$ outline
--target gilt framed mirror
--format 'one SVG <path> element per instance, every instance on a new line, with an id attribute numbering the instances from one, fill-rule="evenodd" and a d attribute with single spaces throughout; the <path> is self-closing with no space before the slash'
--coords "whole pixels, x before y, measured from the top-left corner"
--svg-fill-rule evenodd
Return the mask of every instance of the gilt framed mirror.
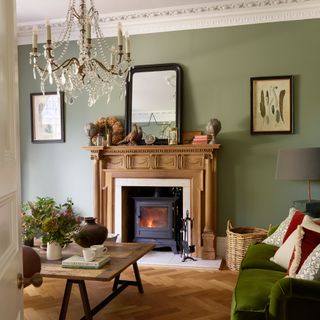
<path id="1" fill-rule="evenodd" d="M 125 112 L 126 124 L 126 135 L 130 132 L 134 123 L 141 127 L 143 134 L 141 144 L 146 142 L 155 140 L 153 144 L 168 144 L 169 135 L 172 128 L 176 128 L 177 134 L 177 143 L 181 143 L 181 120 L 182 98 L 182 69 L 180 65 L 173 63 L 168 64 L 140 65 L 135 67 L 131 70 L 127 80 L 126 97 L 126 108 Z"/>

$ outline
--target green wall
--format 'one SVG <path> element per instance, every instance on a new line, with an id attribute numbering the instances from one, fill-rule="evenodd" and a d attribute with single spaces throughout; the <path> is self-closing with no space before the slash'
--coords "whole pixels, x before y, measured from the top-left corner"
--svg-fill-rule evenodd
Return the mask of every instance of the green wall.
<path id="1" fill-rule="evenodd" d="M 230 218 L 234 225 L 250 225 L 266 227 L 271 223 L 278 223 L 286 216 L 292 200 L 305 199 L 307 194 L 307 184 L 303 182 L 292 182 L 278 181 L 274 179 L 277 150 L 284 147 L 298 147 L 319 146 L 320 92 L 319 76 L 320 72 L 320 41 L 318 35 L 320 28 L 320 20 L 289 22 L 175 32 L 132 36 L 133 56 L 136 64 L 150 64 L 175 62 L 182 65 L 184 72 L 184 99 L 182 125 L 184 130 L 204 130 L 209 119 L 213 117 L 220 119 L 223 128 L 217 140 L 223 146 L 219 152 L 218 177 L 218 235 L 225 235 L 226 219 Z M 92 166 L 88 152 L 80 149 L 88 142 L 83 130 L 84 124 L 94 120 L 100 116 L 116 116 L 124 120 L 124 101 L 118 100 L 119 92 L 114 92 L 108 105 L 102 100 L 91 108 L 86 106 L 87 101 L 85 97 L 78 99 L 73 106 L 66 106 L 66 143 L 58 144 L 31 144 L 30 107 L 30 92 L 39 92 L 39 83 L 33 80 L 31 67 L 28 63 L 30 46 L 20 46 L 19 51 L 21 140 L 22 178 L 22 200 L 31 200 L 38 196 L 50 195 L 62 202 L 69 195 L 82 215 L 92 215 Z M 250 131 L 250 76 L 294 75 L 294 113 L 295 135 L 261 135 L 251 136 Z M 320 198 L 319 183 L 313 183 L 314 198 Z"/>

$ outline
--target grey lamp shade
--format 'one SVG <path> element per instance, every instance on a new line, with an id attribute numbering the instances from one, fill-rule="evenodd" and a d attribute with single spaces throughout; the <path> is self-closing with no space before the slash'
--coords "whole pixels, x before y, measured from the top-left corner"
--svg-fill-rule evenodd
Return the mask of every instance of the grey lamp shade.
<path id="1" fill-rule="evenodd" d="M 320 148 L 300 148 L 298 149 L 283 149 L 279 150 L 278 154 L 276 172 L 276 179 L 285 180 L 320 180 Z"/>

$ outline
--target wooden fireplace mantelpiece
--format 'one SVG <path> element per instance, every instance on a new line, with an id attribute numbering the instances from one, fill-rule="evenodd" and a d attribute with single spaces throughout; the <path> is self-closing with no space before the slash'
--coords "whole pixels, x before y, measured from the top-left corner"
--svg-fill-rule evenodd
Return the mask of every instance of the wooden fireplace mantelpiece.
<path id="1" fill-rule="evenodd" d="M 87 146 L 82 148 L 91 152 L 91 158 L 94 162 L 94 213 L 100 223 L 105 224 L 109 231 L 114 231 L 114 190 L 116 178 L 137 178 L 146 179 L 150 178 L 171 179 L 190 179 L 190 215 L 193 220 L 193 226 L 191 234 L 192 241 L 195 246 L 195 255 L 204 259 L 215 259 L 216 254 L 215 245 L 216 215 L 217 203 L 216 199 L 217 189 L 217 152 L 220 147 L 220 144 L 194 145 L 190 145 L 119 146 L 105 147 Z"/>

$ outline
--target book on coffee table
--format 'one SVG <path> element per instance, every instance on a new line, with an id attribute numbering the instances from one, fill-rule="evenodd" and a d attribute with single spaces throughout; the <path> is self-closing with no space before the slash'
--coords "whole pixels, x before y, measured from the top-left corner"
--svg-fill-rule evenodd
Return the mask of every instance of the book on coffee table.
<path id="1" fill-rule="evenodd" d="M 62 261 L 62 267 L 65 268 L 86 269 L 98 269 L 105 265 L 106 263 L 110 261 L 110 255 L 105 255 L 99 258 L 97 258 L 93 261 L 85 261 L 83 257 L 82 256 L 74 255 Z"/>

